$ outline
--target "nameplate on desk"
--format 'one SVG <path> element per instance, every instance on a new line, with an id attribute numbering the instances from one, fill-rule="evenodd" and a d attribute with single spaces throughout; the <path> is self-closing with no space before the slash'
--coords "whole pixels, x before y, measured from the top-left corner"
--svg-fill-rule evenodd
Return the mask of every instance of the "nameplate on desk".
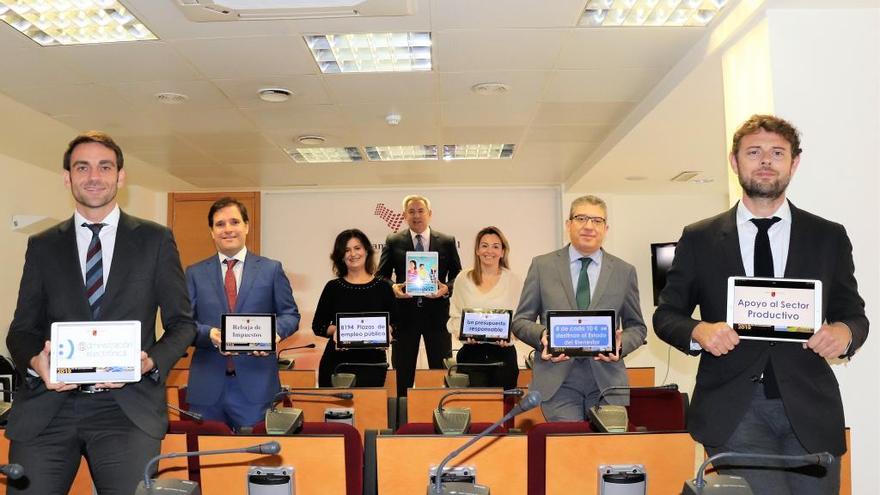
<path id="1" fill-rule="evenodd" d="M 141 378 L 141 321 L 89 321 L 87 322 L 56 322 L 51 325 L 51 340 L 50 379 L 51 383 L 86 384 L 113 382 L 138 382 Z"/>
<path id="2" fill-rule="evenodd" d="M 236 353 L 263 352 L 274 352 L 276 348 L 275 330 L 276 318 L 275 314 L 223 314 L 222 318 L 221 339 L 221 351 Z"/>

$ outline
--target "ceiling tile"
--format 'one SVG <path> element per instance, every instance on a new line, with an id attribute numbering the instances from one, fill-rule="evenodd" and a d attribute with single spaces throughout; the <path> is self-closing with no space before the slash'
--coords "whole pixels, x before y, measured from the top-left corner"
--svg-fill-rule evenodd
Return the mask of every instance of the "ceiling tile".
<path id="1" fill-rule="evenodd" d="M 544 90 L 542 101 L 564 102 L 569 101 L 641 101 L 666 73 L 666 69 L 610 69 L 606 70 L 574 70 L 558 71 L 549 76 L 547 85 Z"/>
<path id="2" fill-rule="evenodd" d="M 433 127 L 438 125 L 440 112 L 438 104 L 427 102 L 422 103 L 388 103 L 366 104 L 338 105 L 340 113 L 347 121 L 349 125 L 361 126 L 398 127 L 404 128 L 411 126 L 428 126 Z M 389 113 L 397 113 L 402 117 L 399 126 L 387 126 L 385 119 Z"/>
<path id="3" fill-rule="evenodd" d="M 62 46 L 47 48 L 55 55 L 63 58 L 73 67 L 97 83 L 144 81 L 171 80 L 192 80 L 200 78 L 196 69 L 167 44 L 161 41 L 136 42 L 90 45 Z"/>
<path id="4" fill-rule="evenodd" d="M 5 93 L 22 103 L 40 112 L 50 116 L 69 115 L 93 115 L 97 113 L 106 114 L 127 112 L 131 107 L 123 99 L 110 88 L 94 84 L 65 84 L 65 85 L 18 87 L 4 89 Z"/>
<path id="5" fill-rule="evenodd" d="M 126 6 L 152 31 L 161 39 L 166 40 L 205 38 L 263 36 L 277 34 L 285 34 L 289 31 L 290 21 L 242 21 L 220 22 L 198 22 L 190 21 L 176 5 L 179 0 L 164 1 L 150 0 L 125 0 Z"/>
<path id="6" fill-rule="evenodd" d="M 525 141 L 530 142 L 590 142 L 597 143 L 602 141 L 612 129 L 612 125 L 562 125 L 558 126 L 531 126 L 525 137 Z"/>
<path id="7" fill-rule="evenodd" d="M 399 103 L 412 101 L 425 102 L 437 102 L 437 75 L 433 72 L 418 72 L 414 73 L 341 74 L 328 74 L 323 76 L 324 83 L 334 103 L 344 104 L 375 103 Z"/>
<path id="8" fill-rule="evenodd" d="M 578 23 L 585 4 L 585 0 L 558 0 L 546 1 L 524 0 L 432 0 L 431 5 L 432 24 L 435 30 L 441 30 L 459 28 L 476 28 L 481 29 L 501 27 L 523 28 L 528 27 L 574 27 Z"/>
<path id="9" fill-rule="evenodd" d="M 173 46 L 209 79 L 234 79 L 245 75 L 278 76 L 302 74 L 317 74 L 319 70 L 302 37 L 288 36 L 273 36 L 269 37 L 223 38 L 173 41 Z"/>
<path id="10" fill-rule="evenodd" d="M 257 78 L 217 79 L 213 81 L 231 100 L 235 105 L 241 108 L 258 108 L 267 109 L 299 104 L 327 104 L 331 103 L 320 76 L 316 75 L 296 75 L 294 76 L 269 76 Z M 257 93 L 260 88 L 282 88 L 294 92 L 289 102 L 280 103 L 273 103 L 262 101 Z"/>
<path id="11" fill-rule="evenodd" d="M 540 103 L 533 124 L 542 126 L 557 125 L 601 124 L 614 126 L 621 121 L 634 106 L 632 102 L 554 102 L 550 103 Z"/>
<path id="12" fill-rule="evenodd" d="M 539 99 L 543 88 L 550 71 L 477 71 L 473 72 L 439 73 L 440 89 L 440 100 L 446 102 L 468 100 L 491 100 L 496 98 L 509 100 L 532 101 Z M 485 96 L 474 93 L 471 88 L 478 83 L 502 83 L 509 86 L 508 92 L 502 95 Z"/>
<path id="13" fill-rule="evenodd" d="M 231 108 L 231 104 L 228 98 L 213 83 L 206 81 L 190 81 L 179 80 L 175 81 L 151 81 L 145 82 L 111 83 L 106 85 L 114 90 L 137 108 L 174 112 L 189 112 L 206 109 Z M 165 92 L 183 94 L 189 98 L 186 102 L 175 105 L 168 105 L 157 100 L 156 94 Z"/>
<path id="14" fill-rule="evenodd" d="M 561 69 L 654 68 L 669 69 L 706 33 L 703 28 L 582 28 L 570 30 L 562 40 L 557 67 Z"/>
<path id="15" fill-rule="evenodd" d="M 548 69 L 554 66 L 562 41 L 564 30 L 558 29 L 482 29 L 478 30 L 459 30 L 443 31 L 434 35 L 436 66 L 436 71 L 447 72 L 502 70 L 533 70 Z"/>
<path id="16" fill-rule="evenodd" d="M 298 104 L 294 105 L 274 106 L 270 108 L 249 108 L 241 109 L 241 112 L 259 128 L 263 130 L 273 130 L 293 128 L 299 128 L 305 125 L 317 127 L 336 127 L 345 126 L 349 123 L 344 119 L 337 107 L 333 105 L 309 105 Z"/>
<path id="17" fill-rule="evenodd" d="M 535 102 L 526 100 L 520 101 L 506 101 L 502 98 L 498 99 L 487 98 L 482 100 L 455 102 L 449 102 L 441 104 L 442 112 L 442 125 L 446 127 L 479 126 L 495 126 L 526 125 L 533 119 L 537 106 Z"/>

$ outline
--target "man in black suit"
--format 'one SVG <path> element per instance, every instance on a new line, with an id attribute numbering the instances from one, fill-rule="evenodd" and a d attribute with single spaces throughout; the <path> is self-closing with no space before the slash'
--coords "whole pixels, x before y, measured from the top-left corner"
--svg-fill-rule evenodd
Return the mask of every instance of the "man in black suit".
<path id="1" fill-rule="evenodd" d="M 462 269 L 454 237 L 443 234 L 429 227 L 432 214 L 429 200 L 423 196 L 411 195 L 403 199 L 404 218 L 410 228 L 387 236 L 380 258 L 378 274 L 392 282 L 392 286 L 399 305 L 399 323 L 395 331 L 392 346 L 392 363 L 396 371 L 398 396 L 404 397 L 414 381 L 420 338 L 424 337 L 429 366 L 432 370 L 442 368 L 444 358 L 451 356 L 451 337 L 446 329 L 449 307 L 449 302 L 455 278 Z M 407 251 L 433 251 L 438 253 L 439 270 L 437 274 L 438 290 L 432 295 L 414 297 L 405 293 Z"/>
<path id="2" fill-rule="evenodd" d="M 754 115 L 735 133 L 729 161 L 743 189 L 742 201 L 729 211 L 684 228 L 653 319 L 656 334 L 672 346 L 701 356 L 688 422 L 689 432 L 713 454 L 728 451 L 795 455 L 828 451 L 837 459 L 829 468 L 761 469 L 762 462 L 727 463 L 735 467 L 726 471 L 746 477 L 755 493 L 792 494 L 826 494 L 839 492 L 840 456 L 846 451 L 843 408 L 838 383 L 826 359 L 852 356 L 867 338 L 868 323 L 855 278 L 851 244 L 843 226 L 799 209 L 786 200 L 785 191 L 798 166 L 801 152 L 798 131 L 788 122 L 770 115 Z M 726 323 L 727 277 L 755 275 L 822 280 L 823 325 L 805 344 L 744 340 Z M 698 304 L 702 322 L 691 317 Z"/>
<path id="3" fill-rule="evenodd" d="M 25 382 L 12 407 L 6 434 L 11 441 L 9 461 L 23 465 L 27 477 L 10 484 L 8 493 L 67 494 L 79 466 L 81 454 L 86 456 L 98 494 L 133 494 L 148 459 L 158 454 L 167 426 L 164 383 L 170 369 L 193 340 L 196 330 L 176 245 L 170 231 L 161 225 L 121 213 L 116 201 L 117 189 L 124 185 L 123 154 L 118 145 L 106 134 L 90 131 L 74 138 L 64 156 L 64 183 L 71 191 L 76 204 L 73 217 L 29 239 L 16 310 L 6 343 Z M 49 363 L 51 358 L 50 327 L 53 322 L 139 320 L 141 324 L 141 381 L 133 383 L 103 383 L 80 385 L 51 382 Z M 161 308 L 164 333 L 157 341 L 155 334 L 157 308 Z"/>

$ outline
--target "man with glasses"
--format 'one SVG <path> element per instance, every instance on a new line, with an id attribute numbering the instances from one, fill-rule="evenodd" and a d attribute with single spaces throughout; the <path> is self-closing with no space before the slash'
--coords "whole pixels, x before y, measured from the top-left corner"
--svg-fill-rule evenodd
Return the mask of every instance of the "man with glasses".
<path id="1" fill-rule="evenodd" d="M 530 389 L 539 391 L 544 399 L 542 411 L 547 421 L 585 421 L 587 408 L 597 405 L 601 390 L 613 386 L 627 386 L 628 380 L 622 358 L 645 343 L 647 330 L 641 313 L 636 272 L 633 266 L 603 250 L 602 245 L 608 230 L 606 204 L 601 198 L 589 195 L 575 199 L 571 204 L 569 218 L 566 222 L 571 243 L 559 250 L 533 258 L 512 326 L 516 336 L 536 349 L 541 359 L 535 359 Z M 617 330 L 618 347 L 615 353 L 600 354 L 592 358 L 572 358 L 566 355 L 550 356 L 545 316 L 549 310 L 578 310 L 613 309 L 619 317 L 620 326 Z M 607 395 L 602 402 L 620 405 L 628 405 L 629 395 L 625 391 Z"/>

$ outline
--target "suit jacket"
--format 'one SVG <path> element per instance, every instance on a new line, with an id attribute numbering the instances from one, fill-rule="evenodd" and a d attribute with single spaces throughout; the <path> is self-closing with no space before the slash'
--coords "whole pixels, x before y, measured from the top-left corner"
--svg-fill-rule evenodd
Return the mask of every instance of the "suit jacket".
<path id="1" fill-rule="evenodd" d="M 785 408 L 797 437 L 809 452 L 827 451 L 838 456 L 845 451 L 843 410 L 837 381 L 827 361 L 798 343 L 741 340 L 734 350 L 723 356 L 715 357 L 706 351 L 701 353 L 693 400 L 688 416 L 688 428 L 696 440 L 708 446 L 719 446 L 728 439 L 749 407 L 757 379 L 771 359 Z M 698 304 L 702 320 L 709 322 L 726 321 L 727 277 L 745 275 L 739 244 L 735 208 L 685 228 L 680 241 L 653 319 L 655 331 L 661 339 L 688 353 L 691 333 L 699 321 L 690 317 Z M 850 355 L 866 340 L 869 325 L 855 279 L 851 243 L 842 225 L 828 221 L 791 205 L 792 220 L 789 251 L 784 274 L 788 278 L 819 279 L 823 284 L 822 303 L 823 321 L 846 323 L 852 332 Z"/>
<path id="2" fill-rule="evenodd" d="M 418 306 L 419 316 L 429 318 L 432 328 L 439 328 L 444 331 L 448 316 L 449 298 L 452 292 L 455 278 L 461 270 L 461 263 L 454 237 L 442 233 L 432 228 L 428 245 L 425 250 L 438 252 L 438 280 L 449 287 L 449 296 L 434 299 L 428 298 L 398 299 L 402 327 L 412 323 Z M 410 230 L 406 229 L 387 236 L 380 258 L 377 274 L 395 283 L 406 283 L 406 252 L 415 250 Z M 417 299 L 421 300 L 420 307 Z"/>
<path id="3" fill-rule="evenodd" d="M 152 437 L 162 438 L 167 430 L 165 379 L 173 364 L 182 356 L 195 334 L 195 327 L 176 245 L 170 231 L 164 226 L 128 215 L 123 212 L 120 216 L 113 255 L 101 308 L 100 320 L 140 320 L 142 325 L 141 347 L 153 360 L 159 372 L 159 381 L 147 379 L 108 391 L 131 421 Z M 17 395 L 9 420 L 7 438 L 26 442 L 41 433 L 62 406 L 69 392 L 60 393 L 48 390 L 40 379 L 30 376 L 27 372 L 32 357 L 39 353 L 50 336 L 50 323 L 65 321 L 88 321 L 92 319 L 80 265 L 73 218 L 29 238 L 16 311 L 7 338 L 7 345 L 26 384 Z M 163 335 L 157 340 L 154 332 L 157 308 L 161 308 Z"/>
<path id="4" fill-rule="evenodd" d="M 283 340 L 298 329 L 300 315 L 292 294 L 291 286 L 280 262 L 248 252 L 245 258 L 242 277 L 234 311 L 230 311 L 226 297 L 219 258 L 216 254 L 187 268 L 186 281 L 192 303 L 198 330 L 195 345 L 196 349 L 191 363 L 187 393 L 187 402 L 203 405 L 212 405 L 220 398 L 226 379 L 227 358 L 214 347 L 209 336 L 210 328 L 221 328 L 221 315 L 225 313 L 276 313 L 276 331 Z M 233 356 L 237 378 L 246 397 L 253 403 L 267 403 L 281 390 L 276 359 L 274 355 L 262 357 L 246 354 Z"/>
<path id="5" fill-rule="evenodd" d="M 535 348 L 538 355 L 542 349 L 541 336 L 546 328 L 546 312 L 550 310 L 576 310 L 577 305 L 570 269 L 569 249 L 567 245 L 562 249 L 534 258 L 529 269 L 512 326 L 514 334 L 521 340 Z M 622 319 L 623 327 L 621 358 L 645 343 L 647 331 L 641 312 L 636 272 L 633 266 L 603 250 L 602 263 L 597 283 L 592 295 L 589 309 L 614 309 Z M 551 399 L 567 376 L 573 364 L 573 359 L 557 363 L 543 360 L 539 354 L 534 361 L 531 389 L 539 391 L 545 400 Z M 624 359 L 615 362 L 602 362 L 589 359 L 593 375 L 600 390 L 611 386 L 628 385 Z M 611 394 L 605 398 L 609 404 L 628 404 L 628 394 Z"/>

